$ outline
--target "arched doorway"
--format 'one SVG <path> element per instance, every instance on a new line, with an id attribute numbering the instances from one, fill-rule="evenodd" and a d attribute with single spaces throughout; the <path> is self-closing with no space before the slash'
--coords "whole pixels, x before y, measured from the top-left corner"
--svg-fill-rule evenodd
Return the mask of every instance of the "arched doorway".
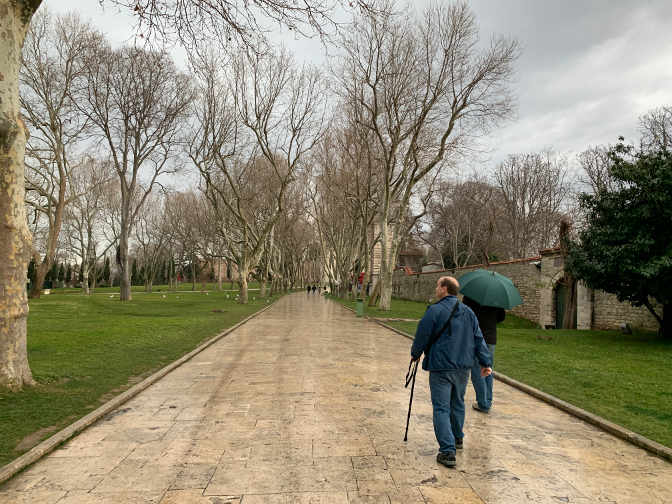
<path id="1" fill-rule="evenodd" d="M 565 291 L 566 289 L 563 281 L 561 280 L 556 284 L 555 293 L 555 313 L 556 329 L 563 329 L 563 322 L 566 309 L 565 304 Z M 577 314 L 578 310 L 574 310 L 574 318 L 572 327 L 569 329 L 573 329 L 577 327 Z M 576 303 L 576 296 L 575 301 Z"/>

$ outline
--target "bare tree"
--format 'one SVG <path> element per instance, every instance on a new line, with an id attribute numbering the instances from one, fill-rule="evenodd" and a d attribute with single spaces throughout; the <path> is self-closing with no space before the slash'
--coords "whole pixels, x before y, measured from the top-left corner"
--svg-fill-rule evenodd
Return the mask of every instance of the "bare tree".
<path id="1" fill-rule="evenodd" d="M 247 277 L 260 261 L 267 241 L 284 209 L 286 189 L 295 179 L 304 157 L 318 139 L 322 131 L 324 93 L 319 71 L 309 66 L 299 69 L 289 54 L 283 49 L 278 53 L 243 55 L 233 62 L 235 89 L 225 85 L 226 79 L 212 58 L 204 60 L 200 76 L 199 99 L 196 109 L 196 124 L 188 154 L 201 173 L 205 193 L 220 219 L 220 231 L 238 270 L 239 302 L 247 303 Z"/>
<path id="2" fill-rule="evenodd" d="M 466 3 L 430 6 L 419 16 L 406 11 L 400 15 L 393 14 L 391 1 L 381 13 L 354 20 L 351 31 L 342 37 L 340 45 L 340 61 L 333 78 L 338 82 L 337 91 L 343 99 L 361 110 L 361 122 L 373 132 L 381 155 L 382 179 L 379 200 L 379 216 L 381 243 L 381 295 L 379 309 L 389 310 L 392 291 L 392 275 L 400 245 L 410 230 L 404 223 L 407 210 L 417 184 L 426 176 L 439 170 L 446 161 L 473 154 L 478 146 L 478 138 L 512 116 L 515 110 L 515 100 L 510 88 L 520 48 L 517 39 L 495 36 L 485 48 L 480 49 L 476 19 Z M 412 218 L 407 224 L 415 225 Z"/>
<path id="3" fill-rule="evenodd" d="M 70 14 L 52 16 L 48 10 L 43 10 L 35 15 L 22 51 L 21 102 L 24 117 L 33 131 L 27 145 L 26 160 L 26 204 L 34 210 L 43 213 L 46 233 L 42 258 L 39 248 L 33 245 L 32 253 L 35 263 L 35 280 L 28 298 L 40 298 L 45 276 L 51 268 L 62 224 L 65 207 L 79 195 L 73 192 L 71 178 L 79 160 L 78 149 L 88 122 L 79 113 L 71 96 L 74 83 L 81 74 L 81 58 L 85 48 L 101 35 L 94 32 L 89 21 L 82 20 L 78 15 Z"/>
<path id="4" fill-rule="evenodd" d="M 146 203 L 139 212 L 137 216 L 137 222 L 134 228 L 134 237 L 137 244 L 135 256 L 141 258 L 141 264 L 144 268 L 143 274 L 146 292 L 152 293 L 154 280 L 157 276 L 164 256 L 164 249 L 168 237 L 167 228 L 164 223 L 166 200 L 158 195 L 152 195 L 147 199 Z"/>
<path id="5" fill-rule="evenodd" d="M 174 171 L 176 166 L 169 164 L 178 143 L 178 135 L 186 115 L 187 107 L 192 98 L 192 89 L 186 76 L 180 73 L 167 53 L 150 51 L 129 47 L 114 50 L 103 44 L 92 48 L 79 94 L 82 113 L 95 125 L 101 144 L 109 151 L 111 162 L 120 182 L 121 202 L 121 225 L 119 241 L 118 267 L 121 275 L 120 301 L 131 300 L 129 252 L 129 241 L 134 224 L 140 210 L 151 193 L 160 181 L 160 176 Z"/>
<path id="6" fill-rule="evenodd" d="M 600 146 L 589 147 L 578 155 L 578 162 L 580 167 L 579 182 L 590 190 L 595 195 L 599 194 L 602 190 L 613 191 L 615 188 L 610 174 L 613 163 L 609 153 L 611 146 L 605 145 Z"/>
<path id="7" fill-rule="evenodd" d="M 638 119 L 638 129 L 642 135 L 642 143 L 645 149 L 657 151 L 669 151 L 672 147 L 672 106 L 667 105 L 653 109 L 643 116 Z"/>
<path id="8" fill-rule="evenodd" d="M 460 267 L 472 264 L 474 259 L 481 257 L 488 245 L 488 240 L 491 229 L 491 219 L 488 211 L 492 205 L 492 194 L 495 188 L 484 179 L 474 174 L 469 179 L 448 181 L 440 183 L 429 204 L 427 215 L 422 219 L 423 225 L 417 232 L 419 238 L 435 251 L 443 267 Z M 444 257 L 449 260 L 446 264 Z"/>
<path id="9" fill-rule="evenodd" d="M 64 216 L 65 228 L 68 239 L 68 248 L 80 258 L 81 270 L 83 278 L 83 292 L 89 294 L 89 281 L 91 265 L 97 264 L 116 243 L 116 239 L 108 239 L 110 235 L 115 236 L 114 230 L 109 234 L 105 233 L 108 223 L 111 222 L 108 212 L 115 204 L 109 201 L 110 196 L 114 194 L 115 188 L 108 163 L 89 158 L 76 172 L 71 179 L 74 190 L 80 195 L 67 208 Z"/>
<path id="10" fill-rule="evenodd" d="M 500 227 L 499 231 L 508 244 L 507 257 L 514 259 L 525 258 L 541 249 L 549 247 L 557 242 L 557 229 L 561 219 L 568 214 L 568 199 L 572 192 L 572 183 L 567 156 L 546 149 L 541 153 L 509 155 L 507 159 L 497 164 L 494 170 L 493 178 L 499 192 L 500 218 L 498 222 Z"/>

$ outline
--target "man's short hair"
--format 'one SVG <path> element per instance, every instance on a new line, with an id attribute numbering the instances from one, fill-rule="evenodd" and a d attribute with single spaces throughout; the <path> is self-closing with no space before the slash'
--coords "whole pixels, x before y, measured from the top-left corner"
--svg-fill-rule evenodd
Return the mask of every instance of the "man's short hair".
<path id="1" fill-rule="evenodd" d="M 459 291 L 459 284 L 457 280 L 453 277 L 442 277 L 440 280 L 440 285 L 447 288 L 447 293 L 450 295 L 457 295 Z"/>

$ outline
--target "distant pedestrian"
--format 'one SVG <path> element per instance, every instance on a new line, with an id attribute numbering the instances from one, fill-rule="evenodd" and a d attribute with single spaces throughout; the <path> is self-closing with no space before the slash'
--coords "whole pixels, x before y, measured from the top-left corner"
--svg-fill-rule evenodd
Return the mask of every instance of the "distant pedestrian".
<path id="1" fill-rule="evenodd" d="M 504 321 L 506 314 L 504 308 L 496 307 L 484 306 L 464 295 L 463 302 L 466 306 L 472 309 L 477 319 L 490 355 L 490 362 L 494 365 L 494 358 L 495 348 L 497 341 L 497 324 Z M 480 365 L 476 359 L 471 371 L 471 380 L 475 391 L 477 402 L 472 404 L 473 409 L 482 413 L 489 413 L 492 406 L 493 390 L 493 375 L 483 378 L 480 373 Z"/>
<path id="2" fill-rule="evenodd" d="M 316 290 L 316 286 L 314 284 L 312 287 L 312 292 L 314 296 Z"/>
<path id="3" fill-rule="evenodd" d="M 309 284 L 307 287 L 307 293 L 310 294 L 311 292 L 311 287 Z"/>
<path id="4" fill-rule="evenodd" d="M 318 286 L 318 295 L 321 295 L 322 289 L 322 287 L 320 286 Z"/>
<path id="5" fill-rule="evenodd" d="M 435 293 L 438 301 L 428 308 L 418 325 L 411 351 L 411 355 L 414 361 L 419 360 L 421 355 L 425 352 L 422 368 L 430 373 L 429 378 L 435 436 L 439 444 L 438 462 L 448 467 L 456 466 L 455 450 L 463 447 L 463 427 L 465 415 L 464 398 L 471 368 L 475 358 L 480 362 L 482 376 L 488 376 L 491 372 L 490 356 L 476 318 L 472 310 L 457 300 L 459 285 L 456 279 L 451 277 L 442 277 L 437 282 Z"/>

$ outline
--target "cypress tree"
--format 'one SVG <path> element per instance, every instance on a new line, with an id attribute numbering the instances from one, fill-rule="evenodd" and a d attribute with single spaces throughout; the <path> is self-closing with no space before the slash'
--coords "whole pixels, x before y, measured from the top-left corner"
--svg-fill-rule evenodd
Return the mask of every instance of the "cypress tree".
<path id="1" fill-rule="evenodd" d="M 108 286 L 109 286 L 110 274 L 110 262 L 108 257 L 106 257 L 105 260 L 103 274 L 103 279 Z"/>
<path id="2" fill-rule="evenodd" d="M 63 282 L 65 278 L 65 270 L 63 262 L 62 264 L 61 262 L 58 274 L 58 280 L 59 282 Z"/>
<path id="3" fill-rule="evenodd" d="M 27 276 L 29 281 L 34 284 L 35 278 L 35 264 L 34 259 L 31 259 L 31 260 L 28 266 Z"/>
<path id="4" fill-rule="evenodd" d="M 132 266 L 131 277 L 131 285 L 137 285 L 138 279 L 138 274 L 137 259 L 134 259 Z"/>
<path id="5" fill-rule="evenodd" d="M 83 274 L 83 261 L 80 265 L 79 273 L 78 277 L 78 281 L 81 282 L 83 282 L 84 279 Z"/>
<path id="6" fill-rule="evenodd" d="M 70 264 L 68 264 L 67 271 L 66 270 L 65 280 L 66 284 L 70 284 L 72 280 L 72 269 Z"/>

